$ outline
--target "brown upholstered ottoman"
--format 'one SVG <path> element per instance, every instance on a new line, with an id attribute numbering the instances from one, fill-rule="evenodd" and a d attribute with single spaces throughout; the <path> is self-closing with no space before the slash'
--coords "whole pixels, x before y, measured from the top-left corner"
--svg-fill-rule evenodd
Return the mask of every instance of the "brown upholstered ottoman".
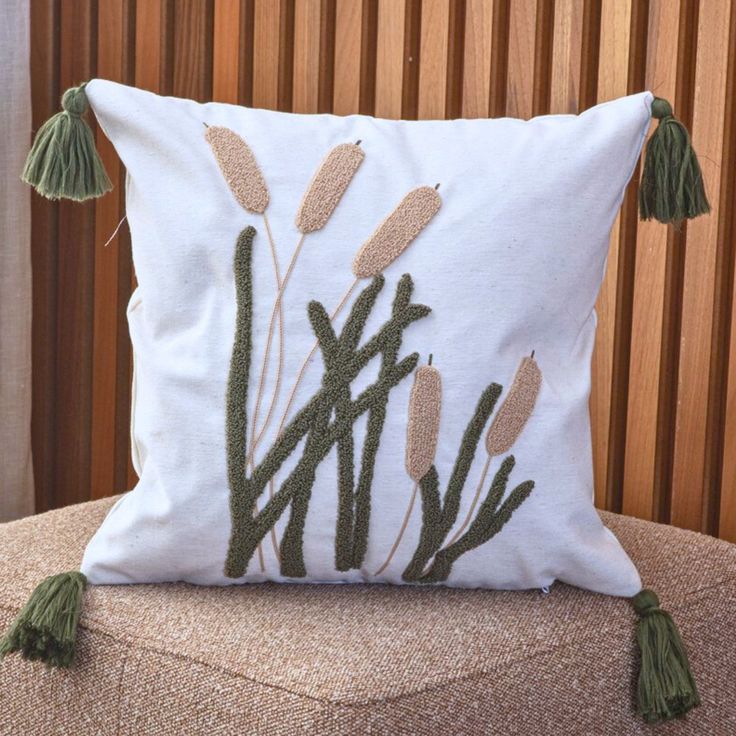
<path id="1" fill-rule="evenodd" d="M 185 735 L 408 734 L 504 734 L 619 736 L 643 733 L 736 735 L 736 547 L 701 535 L 605 513 L 604 518 L 636 561 L 647 584 L 657 590 L 681 627 L 704 703 L 684 720 L 647 727 L 636 717 L 632 703 L 635 665 L 634 616 L 628 603 L 557 584 L 547 596 L 537 592 L 509 593 L 372 586 L 256 586 L 201 588 L 183 585 L 88 588 L 80 630 L 77 663 L 70 671 L 51 670 L 9 655 L 0 666 L 0 732 L 4 735 Z M 0 626 L 6 627 L 38 581 L 48 574 L 77 567 L 85 544 L 112 503 L 111 499 L 72 507 L 0 526 Z"/>

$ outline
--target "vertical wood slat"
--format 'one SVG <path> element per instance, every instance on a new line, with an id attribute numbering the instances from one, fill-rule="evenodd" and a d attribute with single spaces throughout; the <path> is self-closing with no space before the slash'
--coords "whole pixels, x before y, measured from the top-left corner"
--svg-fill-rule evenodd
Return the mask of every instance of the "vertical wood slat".
<path id="1" fill-rule="evenodd" d="M 577 114 L 579 107 L 582 60 L 584 0 L 556 0 L 553 24 L 553 41 L 550 88 L 550 113 Z"/>
<path id="2" fill-rule="evenodd" d="M 726 71 L 728 62 L 730 3 L 724 0 L 719 3 L 701 3 L 699 13 L 694 105 L 692 132 L 693 143 L 699 154 L 707 189 L 712 193 L 713 215 L 689 223 L 687 234 L 688 246 L 685 257 L 685 278 L 682 295 L 682 331 L 678 383 L 678 401 L 672 481 L 672 523 L 700 531 L 703 520 L 706 423 L 711 350 L 711 333 L 715 271 L 721 167 L 716 164 L 723 146 Z"/>
<path id="3" fill-rule="evenodd" d="M 384 118 L 397 119 L 402 117 L 403 84 L 404 74 L 404 43 L 407 0 L 379 0 L 378 12 L 375 109 L 375 115 Z"/>
<path id="4" fill-rule="evenodd" d="M 213 71 L 212 92 L 212 100 L 234 104 L 238 103 L 240 91 L 240 44 L 241 22 L 241 0 L 215 0 L 214 9 L 213 57 L 212 66 Z"/>
<path id="5" fill-rule="evenodd" d="M 446 98 L 450 20 L 450 0 L 424 0 L 422 7 L 420 38 L 420 51 L 418 117 L 426 119 L 444 119 L 446 112 Z"/>
<path id="6" fill-rule="evenodd" d="M 33 304 L 32 353 L 32 418 L 31 423 L 36 509 L 39 513 L 57 505 L 54 477 L 56 436 L 56 384 L 57 240 L 59 205 L 34 194 L 31 201 L 32 227 L 31 247 Z M 34 133 L 58 108 L 60 96 L 59 63 L 59 2 L 31 4 L 31 74 L 32 122 Z"/>
<path id="7" fill-rule="evenodd" d="M 620 230 L 620 215 L 613 226 L 606 272 L 596 306 L 598 317 L 598 330 L 592 364 L 592 380 L 591 413 L 596 505 L 606 509 L 609 505 L 607 484 L 609 436 L 611 411 L 611 388 L 613 377 L 613 358 Z M 628 65 L 631 25 L 631 8 L 629 4 L 613 0 L 603 0 L 601 12 L 601 29 L 599 55 L 598 101 L 603 102 L 626 94 L 628 79 Z"/>
<path id="8" fill-rule="evenodd" d="M 709 532 L 736 543 L 736 299 L 734 295 L 734 265 L 736 258 L 736 166 L 732 165 L 736 157 L 736 3 L 731 3 L 729 64 L 727 82 L 725 119 L 727 123 L 722 156 L 723 179 L 720 204 L 721 216 L 719 241 L 725 255 L 719 260 L 717 272 L 724 275 L 721 282 L 724 294 L 719 294 L 722 312 L 722 335 L 716 335 L 722 342 L 722 351 L 719 357 L 722 361 L 722 384 L 715 389 L 714 404 L 720 400 L 720 425 L 719 452 L 716 458 L 720 463 L 720 475 L 713 480 L 719 491 L 717 519 L 712 520 L 713 525 Z"/>
<path id="9" fill-rule="evenodd" d="M 654 485 L 656 481 L 656 439 L 659 402 L 658 382 L 660 378 L 666 259 L 668 231 L 657 222 L 646 222 L 639 225 L 637 252 L 634 279 L 634 303 L 631 336 L 631 358 L 629 369 L 628 417 L 625 455 L 623 512 L 640 518 L 655 519 L 654 498 Z M 676 87 L 679 14 L 672 11 L 671 0 L 653 0 L 650 5 L 648 58 L 646 85 L 677 106 Z"/>
<path id="10" fill-rule="evenodd" d="M 57 108 L 61 89 L 98 74 L 159 92 L 284 110 L 358 112 L 393 118 L 514 115 L 525 118 L 548 111 L 571 113 L 645 87 L 673 101 L 677 112 L 692 125 L 715 214 L 676 233 L 657 224 L 636 222 L 631 195 L 613 231 L 607 272 L 598 303 L 599 331 L 593 364 L 592 418 L 597 504 L 606 507 L 736 538 L 736 306 L 733 281 L 736 196 L 736 103 L 736 26 L 734 2 L 704 3 L 693 0 L 222 0 L 83 0 L 73 5 L 53 0 L 32 5 L 32 65 L 35 128 Z M 122 489 L 121 472 L 127 448 L 128 352 L 124 308 L 130 282 L 125 227 L 106 249 L 101 249 L 124 212 L 122 169 L 101 133 L 98 144 L 119 192 L 93 205 L 55 205 L 33 197 L 34 328 L 34 460 L 39 509 Z"/>
<path id="11" fill-rule="evenodd" d="M 333 109 L 335 114 L 342 115 L 350 114 L 360 109 L 361 76 L 361 45 L 363 33 L 363 24 L 364 4 L 359 0 L 337 0 L 335 23 L 335 49 L 334 66 L 339 72 L 335 77 L 333 100 Z"/>
<path id="12" fill-rule="evenodd" d="M 123 346 L 119 344 L 118 326 L 122 320 L 117 299 L 110 298 L 119 293 L 119 259 L 121 238 L 111 236 L 122 216 L 123 206 L 121 188 L 123 184 L 122 167 L 110 141 L 98 129 L 97 136 L 97 147 L 114 187 L 113 193 L 95 204 L 94 291 L 92 369 L 93 373 L 91 419 L 90 496 L 95 499 L 109 494 L 110 489 L 117 489 L 117 413 L 118 381 L 122 378 L 118 374 L 118 348 Z M 128 27 L 127 20 L 128 0 L 109 0 L 98 8 L 98 37 L 104 38 L 98 49 L 98 73 L 101 77 L 125 83 L 125 62 Z"/>
<path id="13" fill-rule="evenodd" d="M 63 258 L 59 257 L 56 278 L 57 299 L 56 320 L 56 370 L 55 399 L 56 403 L 54 482 L 54 503 L 67 504 L 88 499 L 90 491 L 90 466 L 93 298 L 94 271 L 95 207 L 93 203 L 79 204 L 61 200 L 59 207 L 58 242 L 74 245 L 63 249 Z M 82 0 L 73 4 L 60 3 L 60 87 L 64 89 L 95 76 L 96 4 L 91 0 Z"/>

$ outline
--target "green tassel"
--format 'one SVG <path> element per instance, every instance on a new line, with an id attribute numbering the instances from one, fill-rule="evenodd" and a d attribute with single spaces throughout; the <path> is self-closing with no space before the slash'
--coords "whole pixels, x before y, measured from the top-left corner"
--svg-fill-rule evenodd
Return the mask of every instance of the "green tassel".
<path id="1" fill-rule="evenodd" d="M 29 660 L 40 660 L 54 667 L 69 667 L 74 660 L 77 628 L 81 610 L 82 596 L 87 583 L 86 576 L 77 570 L 48 577 L 37 586 L 25 606 L 0 642 L 0 659 L 10 652 L 20 652 L 22 657 Z"/>
<path id="2" fill-rule="evenodd" d="M 657 128 L 647 143 L 643 170 L 639 193 L 640 219 L 647 220 L 653 218 L 663 223 L 675 223 L 711 212 L 705 191 L 701 170 L 687 130 L 683 124 L 674 117 L 670 104 L 664 99 L 654 98 L 651 109 L 652 117 L 660 120 Z"/>
<path id="3" fill-rule="evenodd" d="M 641 652 L 641 667 L 638 684 L 638 710 L 649 723 L 679 717 L 700 704 L 700 699 L 680 634 L 670 615 L 659 607 L 659 599 L 653 591 L 644 589 L 633 598 L 633 605 L 640 618 L 637 628 L 637 638 Z"/>
<path id="4" fill-rule="evenodd" d="M 39 194 L 53 200 L 63 198 L 80 201 L 101 196 L 113 188 L 96 149 L 92 131 L 82 116 L 87 109 L 88 103 L 84 85 L 68 89 L 62 97 L 62 111 L 56 114 L 43 124 L 36 135 L 21 176 L 23 181 L 33 186 Z"/>

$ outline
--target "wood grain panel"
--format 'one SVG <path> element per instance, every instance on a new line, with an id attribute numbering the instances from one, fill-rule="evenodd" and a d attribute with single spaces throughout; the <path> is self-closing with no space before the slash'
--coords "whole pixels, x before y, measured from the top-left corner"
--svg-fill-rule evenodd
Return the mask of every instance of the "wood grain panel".
<path id="1" fill-rule="evenodd" d="M 596 306 L 598 317 L 598 332 L 592 364 L 592 380 L 591 413 L 596 504 L 607 509 L 609 500 L 607 484 L 611 407 L 611 389 L 613 377 L 613 360 L 620 232 L 620 216 L 615 222 L 612 232 L 606 272 Z M 602 102 L 624 95 L 627 91 L 631 21 L 631 6 L 619 0 L 604 0 L 602 4 L 599 60 L 598 100 Z"/>
<path id="2" fill-rule="evenodd" d="M 490 84 L 493 35 L 494 3 L 487 0 L 469 0 L 466 7 L 462 115 L 467 118 L 488 117 L 490 110 Z"/>
<path id="3" fill-rule="evenodd" d="M 420 57 L 418 115 L 421 119 L 443 119 L 446 115 L 446 93 L 448 77 L 448 57 L 450 30 L 450 0 L 425 0 L 422 6 L 420 41 Z"/>
<path id="4" fill-rule="evenodd" d="M 360 107 L 361 75 L 361 44 L 363 28 L 363 0 L 337 0 L 335 22 L 335 49 L 334 66 L 340 71 L 335 77 L 333 100 L 333 111 L 339 115 L 346 115 L 358 111 Z"/>
<path id="5" fill-rule="evenodd" d="M 685 276 L 682 295 L 682 318 L 675 444 L 672 484 L 672 522 L 679 526 L 699 530 L 703 527 L 704 482 L 707 403 L 710 369 L 713 305 L 721 168 L 717 163 L 723 146 L 726 72 L 728 62 L 730 3 L 725 0 L 718 3 L 701 3 L 699 11 L 698 37 L 692 134 L 694 147 L 699 151 L 706 187 L 712 196 L 713 213 L 710 217 L 696 220 L 688 225 Z"/>
<path id="6" fill-rule="evenodd" d="M 522 2 L 511 2 L 510 7 L 508 39 L 508 58 L 506 116 L 528 119 L 533 116 L 535 58 L 537 19 L 537 4 L 543 0 L 526 0 Z"/>
<path id="7" fill-rule="evenodd" d="M 407 0 L 379 0 L 378 10 L 375 107 L 375 115 L 384 118 L 397 119 L 402 117 L 403 86 L 404 74 L 404 56 L 405 23 L 407 12 Z"/>
<path id="8" fill-rule="evenodd" d="M 214 11 L 213 58 L 213 100 L 234 104 L 238 103 L 240 91 L 240 44 L 241 22 L 241 0 L 215 0 Z"/>
<path id="9" fill-rule="evenodd" d="M 117 454 L 116 450 L 117 426 L 117 408 L 118 370 L 118 348 L 123 348 L 118 333 L 118 326 L 124 318 L 117 299 L 112 299 L 110 295 L 118 295 L 120 287 L 120 239 L 114 234 L 122 216 L 124 205 L 122 194 L 123 169 L 112 145 L 102 132 L 98 130 L 97 146 L 114 187 L 113 193 L 96 203 L 94 263 L 94 300 L 92 368 L 94 379 L 92 383 L 91 452 L 91 497 L 96 498 L 107 496 L 110 488 L 116 488 Z M 110 0 L 100 6 L 98 12 L 98 38 L 105 38 L 98 48 L 98 76 L 125 83 L 128 37 L 128 0 Z"/>
<path id="10" fill-rule="evenodd" d="M 33 193 L 31 202 L 32 224 L 31 246 L 33 303 L 32 354 L 32 445 L 34 470 L 36 510 L 40 512 L 59 505 L 54 478 L 56 454 L 56 348 L 58 203 L 47 200 Z M 59 23 L 59 1 L 31 4 L 31 75 L 32 121 L 34 133 L 58 108 L 60 98 L 59 61 L 60 50 Z"/>
<path id="11" fill-rule="evenodd" d="M 554 18 L 550 89 L 550 113 L 576 114 L 579 108 L 582 59 L 584 0 L 556 0 Z"/>
<path id="12" fill-rule="evenodd" d="M 640 223 L 639 229 L 634 279 L 634 299 L 631 335 L 631 358 L 629 368 L 628 414 L 625 458 L 623 512 L 640 518 L 655 519 L 654 499 L 657 423 L 659 404 L 658 384 L 660 379 L 666 260 L 668 241 L 668 230 L 655 222 Z M 650 5 L 646 85 L 657 94 L 676 104 L 677 55 L 679 28 L 679 14 L 671 12 L 671 0 L 653 0 Z"/>
<path id="13" fill-rule="evenodd" d="M 84 500 L 90 496 L 90 462 L 92 383 L 93 292 L 94 282 L 95 203 L 80 204 L 62 200 L 59 205 L 58 242 L 70 245 L 62 249 L 63 258 L 59 258 L 56 276 L 57 306 L 56 311 L 56 376 L 55 397 L 56 403 L 54 485 L 54 503 L 66 504 Z M 73 4 L 61 2 L 60 7 L 60 87 L 64 89 L 96 75 L 97 6 L 92 0 L 80 0 Z"/>
<path id="14" fill-rule="evenodd" d="M 549 111 L 574 114 L 594 104 L 647 88 L 673 101 L 679 117 L 691 125 L 715 213 L 678 231 L 637 221 L 634 180 L 613 231 L 606 275 L 597 305 L 599 330 L 593 361 L 591 408 L 596 502 L 602 507 L 736 538 L 736 360 L 734 266 L 736 243 L 736 18 L 735 0 L 431 0 L 81 0 L 74 3 L 51 0 L 32 4 L 32 90 L 35 128 L 57 108 L 61 89 L 98 74 L 165 94 L 302 112 L 367 113 L 389 118 L 432 118 L 512 115 L 524 118 Z M 97 134 L 101 154 L 118 186 L 116 194 L 90 205 L 52 204 L 33 197 L 34 333 L 33 434 L 37 505 L 43 509 L 125 489 L 135 479 L 127 464 L 130 367 L 125 305 L 133 283 L 126 226 L 103 248 L 124 213 L 124 171 L 103 135 Z"/>

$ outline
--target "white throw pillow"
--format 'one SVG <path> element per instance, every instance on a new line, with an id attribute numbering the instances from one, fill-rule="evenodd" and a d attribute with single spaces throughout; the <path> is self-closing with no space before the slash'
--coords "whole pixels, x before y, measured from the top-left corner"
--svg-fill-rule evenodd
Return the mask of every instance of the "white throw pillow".
<path id="1" fill-rule="evenodd" d="M 650 124 L 652 95 L 646 92 L 597 106 L 578 116 L 559 115 L 520 120 L 390 121 L 361 116 L 298 115 L 168 98 L 98 79 L 85 88 L 94 113 L 127 168 L 127 206 L 138 286 L 128 313 L 135 354 L 134 455 L 141 482 L 118 502 L 86 549 L 82 570 L 93 584 L 174 581 L 221 585 L 256 581 L 439 582 L 452 586 L 521 589 L 547 586 L 556 580 L 604 593 L 631 597 L 642 588 L 636 569 L 594 509 L 588 397 L 596 321 L 594 308 L 606 261 L 609 233 Z M 316 347 L 315 327 L 327 357 Z"/>

